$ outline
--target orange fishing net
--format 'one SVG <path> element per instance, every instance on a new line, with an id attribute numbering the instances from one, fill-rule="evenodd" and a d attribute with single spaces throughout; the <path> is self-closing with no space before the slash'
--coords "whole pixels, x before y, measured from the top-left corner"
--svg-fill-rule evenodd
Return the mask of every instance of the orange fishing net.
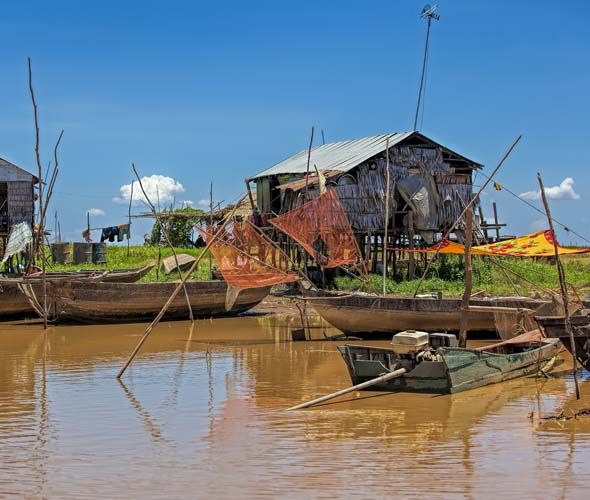
<path id="1" fill-rule="evenodd" d="M 357 244 L 348 220 L 335 191 L 328 189 L 325 193 L 293 210 L 268 221 L 296 241 L 310 254 L 318 264 L 328 268 L 332 268 L 347 264 L 354 264 L 358 258 Z"/>
<path id="2" fill-rule="evenodd" d="M 238 289 L 258 288 L 296 281 L 298 278 L 297 274 L 289 271 L 290 267 L 288 257 L 278 248 L 272 244 L 248 221 L 234 222 L 229 223 L 222 229 L 223 233 L 219 235 L 209 248 L 226 282 Z M 217 232 L 215 228 L 210 232 L 197 228 L 207 241 Z"/>

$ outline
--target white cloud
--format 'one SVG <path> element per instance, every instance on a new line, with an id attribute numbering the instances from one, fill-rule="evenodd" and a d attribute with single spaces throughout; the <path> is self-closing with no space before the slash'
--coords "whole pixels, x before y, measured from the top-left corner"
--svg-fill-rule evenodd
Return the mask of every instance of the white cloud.
<path id="1" fill-rule="evenodd" d="M 547 198 L 552 199 L 573 199 L 575 200 L 580 199 L 580 195 L 574 191 L 574 179 L 571 177 L 567 177 L 557 186 L 544 187 Z M 529 200 L 537 200 L 541 198 L 541 190 L 531 191 L 521 193 L 519 196 L 524 199 Z"/>
<path id="2" fill-rule="evenodd" d="M 197 204 L 202 207 L 209 208 L 210 204 L 210 200 L 206 199 L 202 199 L 198 201 Z"/>
<path id="3" fill-rule="evenodd" d="M 192 207 L 194 205 L 194 201 L 190 200 L 182 200 L 181 202 L 180 200 L 180 205 L 183 206 L 188 207 Z"/>
<path id="4" fill-rule="evenodd" d="M 149 176 L 145 176 L 141 178 L 141 182 L 146 193 L 152 203 L 157 206 L 159 201 L 160 205 L 167 205 L 173 202 L 175 196 L 185 192 L 185 190 L 181 183 L 170 177 L 156 174 Z M 113 202 L 121 204 L 127 204 L 131 197 L 131 184 L 125 184 L 120 187 L 120 196 L 113 198 Z M 145 202 L 145 198 L 138 181 L 133 181 L 133 203 Z"/>
<path id="5" fill-rule="evenodd" d="M 87 213 L 91 216 L 105 216 L 106 214 L 102 209 L 96 208 L 91 208 L 87 210 Z"/>

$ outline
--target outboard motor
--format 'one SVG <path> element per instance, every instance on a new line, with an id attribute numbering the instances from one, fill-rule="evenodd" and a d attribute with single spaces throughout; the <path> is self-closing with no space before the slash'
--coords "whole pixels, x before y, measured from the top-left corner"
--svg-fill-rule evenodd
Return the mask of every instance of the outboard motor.
<path id="1" fill-rule="evenodd" d="M 429 339 L 428 333 L 414 330 L 407 330 L 396 334 L 392 338 L 391 345 L 395 353 L 399 355 L 416 353 L 428 347 Z"/>

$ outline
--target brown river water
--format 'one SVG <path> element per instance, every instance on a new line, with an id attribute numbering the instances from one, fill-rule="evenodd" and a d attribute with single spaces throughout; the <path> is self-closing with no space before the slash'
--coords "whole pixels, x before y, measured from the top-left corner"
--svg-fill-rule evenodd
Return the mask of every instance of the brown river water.
<path id="1" fill-rule="evenodd" d="M 145 325 L 69 326 L 50 328 L 45 335 L 39 325 L 0 323 L 0 498 L 323 498 L 342 497 L 501 498 L 507 495 L 523 498 L 587 498 L 590 485 L 590 416 L 568 421 L 542 421 L 538 417 L 590 406 L 590 381 L 581 383 L 582 401 L 575 402 L 567 355 L 552 379 L 526 378 L 450 396 L 356 392 L 314 409 L 285 412 L 295 404 L 351 385 L 346 369 L 332 341 L 290 342 L 288 320 L 281 316 L 248 316 L 237 318 L 187 322 L 161 323 L 120 384 L 114 376 L 144 331 Z M 320 328 L 313 335 L 322 338 Z"/>

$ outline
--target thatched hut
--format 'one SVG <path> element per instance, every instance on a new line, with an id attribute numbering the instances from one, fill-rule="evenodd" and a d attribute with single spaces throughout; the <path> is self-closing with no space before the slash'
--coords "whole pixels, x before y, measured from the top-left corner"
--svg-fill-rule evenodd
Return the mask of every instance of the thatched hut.
<path id="1" fill-rule="evenodd" d="M 482 165 L 438 143 L 418 132 L 410 132 L 385 134 L 322 145 L 311 150 L 308 175 L 307 149 L 302 151 L 246 180 L 250 190 L 253 182 L 256 198 L 252 197 L 254 207 L 259 213 L 262 227 L 268 227 L 266 222 L 270 217 L 287 212 L 318 195 L 318 177 L 315 173 L 317 169 L 337 192 L 353 229 L 363 247 L 377 255 L 377 245 L 382 244 L 385 224 L 386 166 L 386 145 L 389 144 L 390 202 L 389 212 L 390 216 L 388 245 L 403 246 L 433 243 L 453 224 L 473 196 L 473 175 Z M 460 225 L 455 234 L 458 239 L 463 239 Z M 479 217 L 476 217 L 476 230 L 479 230 Z"/>
<path id="2" fill-rule="evenodd" d="M 38 182 L 37 177 L 21 168 L 6 160 L 0 158 L 0 238 L 5 238 L 9 233 L 12 226 L 22 222 L 26 222 L 33 228 L 33 223 L 35 208 L 35 196 L 34 187 Z"/>

